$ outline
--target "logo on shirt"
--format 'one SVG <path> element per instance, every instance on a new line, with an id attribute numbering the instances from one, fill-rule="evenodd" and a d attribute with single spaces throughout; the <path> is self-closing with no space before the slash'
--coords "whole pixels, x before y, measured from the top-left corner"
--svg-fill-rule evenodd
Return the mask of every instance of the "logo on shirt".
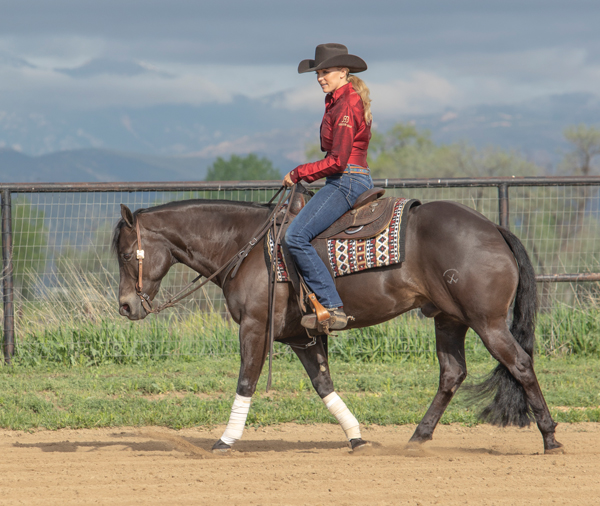
<path id="1" fill-rule="evenodd" d="M 338 126 L 343 126 L 347 127 L 352 128 L 352 126 L 353 125 L 349 124 L 350 119 L 349 116 L 345 115 L 346 116 L 343 116 Z"/>

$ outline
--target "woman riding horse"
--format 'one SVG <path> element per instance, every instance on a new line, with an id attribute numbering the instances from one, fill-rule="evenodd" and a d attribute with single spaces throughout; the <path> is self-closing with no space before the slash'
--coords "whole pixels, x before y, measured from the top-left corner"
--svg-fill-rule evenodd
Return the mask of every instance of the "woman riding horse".
<path id="1" fill-rule="evenodd" d="M 315 71 L 319 83 L 326 94 L 324 115 L 321 125 L 321 150 L 327 153 L 324 159 L 298 166 L 284 177 L 283 184 L 288 187 L 302 180 L 310 183 L 326 176 L 326 183 L 299 213 L 289 227 L 284 239 L 284 244 L 302 275 L 310 291 L 314 293 L 319 303 L 329 311 L 328 329 L 338 330 L 346 327 L 348 319 L 343 308 L 343 304 L 329 271 L 311 244 L 311 240 L 325 230 L 352 207 L 360 195 L 373 187 L 367 162 L 367 151 L 371 134 L 372 115 L 370 109 L 369 89 L 360 78 L 348 74 L 361 72 L 367 69 L 366 63 L 360 57 L 349 54 L 346 46 L 334 43 L 317 45 L 314 60 L 302 60 L 297 68 L 299 73 Z M 317 322 L 314 314 L 302 319 L 302 324 L 310 328 L 316 328 Z"/>
<path id="2" fill-rule="evenodd" d="M 434 319 L 440 375 L 437 393 L 410 440 L 415 443 L 428 442 L 449 403 L 467 375 L 464 340 L 468 329 L 472 328 L 499 364 L 478 391 L 490 396 L 490 402 L 480 415 L 485 420 L 498 425 L 526 426 L 534 418 L 543 437 L 545 453 L 562 452 L 562 446 L 555 438 L 555 424 L 545 401 L 533 367 L 537 298 L 535 272 L 523 245 L 515 235 L 466 206 L 446 201 L 431 202 L 410 209 L 406 227 L 406 249 L 404 262 L 389 267 L 370 269 L 339 278 L 337 286 L 353 319 L 348 326 L 356 329 L 381 323 L 418 307 L 424 316 Z M 113 243 L 120 267 L 119 312 L 134 321 L 154 312 L 150 306 L 171 266 L 180 262 L 221 286 L 230 315 L 240 327 L 240 368 L 237 387 L 229 423 L 213 451 L 228 451 L 242 436 L 252 399 L 268 351 L 269 299 L 269 275 L 262 248 L 246 250 L 247 245 L 257 244 L 251 233 L 269 220 L 272 208 L 258 204 L 210 200 L 191 200 L 135 211 L 122 205 L 122 218 L 116 226 Z M 315 60 L 300 62 L 299 72 L 315 70 L 324 91 L 328 93 L 321 131 L 325 160 L 297 167 L 283 179 L 287 186 L 300 180 L 313 181 L 327 175 L 327 184 L 313 197 L 289 227 L 286 241 L 308 283 L 324 306 L 331 311 L 329 329 L 347 325 L 340 298 L 329 274 L 308 242 L 352 206 L 359 194 L 371 187 L 366 161 L 371 122 L 368 93 L 348 71 L 365 71 L 366 64 L 337 43 L 317 46 Z M 276 291 L 274 339 L 291 345 L 304 366 L 319 397 L 340 424 L 353 450 L 366 447 L 358 422 L 335 391 L 322 339 L 308 343 L 295 293 L 288 283 L 275 284 Z M 229 262 L 245 252 L 244 260 L 236 276 L 230 275 Z M 513 314 L 510 329 L 507 321 L 509 312 Z"/>

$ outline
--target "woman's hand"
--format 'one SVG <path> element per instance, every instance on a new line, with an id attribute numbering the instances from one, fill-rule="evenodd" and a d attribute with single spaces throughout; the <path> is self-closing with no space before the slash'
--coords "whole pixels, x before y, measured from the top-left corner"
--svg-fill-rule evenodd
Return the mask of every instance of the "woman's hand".
<path id="1" fill-rule="evenodd" d="M 288 174 L 286 174 L 282 182 L 283 185 L 287 187 L 290 187 L 294 185 L 295 184 L 292 180 L 289 172 Z"/>

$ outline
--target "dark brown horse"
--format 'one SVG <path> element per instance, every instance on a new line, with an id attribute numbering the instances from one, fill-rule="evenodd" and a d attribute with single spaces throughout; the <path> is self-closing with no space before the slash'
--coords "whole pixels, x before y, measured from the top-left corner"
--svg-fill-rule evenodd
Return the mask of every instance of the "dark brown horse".
<path id="1" fill-rule="evenodd" d="M 464 347 L 467 328 L 473 329 L 499 364 L 479 390 L 493 399 L 481 414 L 483 420 L 499 425 L 527 426 L 533 418 L 542 434 L 545 452 L 560 451 L 562 446 L 555 438 L 555 425 L 547 406 L 533 369 L 534 323 L 536 308 L 536 289 L 534 272 L 524 247 L 514 235 L 473 210 L 457 203 L 438 201 L 411 208 L 407 226 L 405 261 L 399 265 L 374 269 L 337 278 L 336 282 L 346 313 L 354 317 L 348 328 L 371 326 L 391 319 L 412 309 L 419 308 L 425 316 L 434 318 L 440 373 L 439 387 L 431 405 L 409 441 L 420 443 L 432 439 L 433 431 L 453 396 L 467 375 Z M 145 256 L 143 267 L 143 286 L 151 300 L 156 296 L 162 279 L 173 264 L 182 263 L 206 277 L 214 273 L 250 240 L 253 232 L 267 219 L 272 207 L 257 204 L 225 201 L 189 200 L 139 210 L 134 213 L 122 205 L 122 218 L 116 225 L 113 244 L 120 266 L 119 306 L 121 314 L 132 320 L 144 319 L 148 314 L 136 292 L 138 269 L 135 257 L 137 247 L 136 226 L 138 222 Z M 231 316 L 239 325 L 241 362 L 236 397 L 229 427 L 237 424 L 236 435 L 228 439 L 224 437 L 215 444 L 215 449 L 228 449 L 239 436 L 267 354 L 269 280 L 261 243 L 250 252 L 233 279 L 222 271 L 213 281 L 222 288 Z M 314 347 L 292 347 L 306 369 L 316 391 L 332 411 L 330 400 L 335 396 L 346 411 L 335 414 L 355 449 L 365 443 L 349 426 L 348 418 L 355 420 L 334 391 L 323 343 L 319 339 Z M 295 295 L 288 282 L 277 285 L 275 316 L 275 340 L 298 345 L 308 342 Z M 514 300 L 513 321 L 509 330 L 506 317 Z M 242 409 L 238 398 L 248 403 Z"/>

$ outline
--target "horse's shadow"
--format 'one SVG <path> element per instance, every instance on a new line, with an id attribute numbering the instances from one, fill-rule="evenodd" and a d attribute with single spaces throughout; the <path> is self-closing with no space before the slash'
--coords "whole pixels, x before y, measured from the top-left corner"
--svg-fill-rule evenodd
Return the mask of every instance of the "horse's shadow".
<path id="1" fill-rule="evenodd" d="M 151 452 L 167 452 L 178 451 L 183 452 L 191 456 L 212 457 L 211 449 L 216 439 L 211 438 L 184 437 L 157 431 L 143 432 L 137 433 L 129 433 L 111 434 L 115 441 L 72 441 L 25 443 L 14 443 L 13 447 L 22 448 L 37 448 L 44 452 L 70 453 L 87 449 L 91 452 L 112 448 L 116 451 L 133 451 L 138 453 Z M 235 453 L 287 452 L 291 451 L 308 453 L 323 450 L 337 450 L 347 448 L 349 451 L 349 445 L 344 442 L 318 441 L 302 441 L 292 442 L 279 439 L 266 439 L 258 441 L 240 441 L 236 443 Z M 132 441 L 131 438 L 140 439 L 145 439 L 145 441 Z"/>
<path id="2" fill-rule="evenodd" d="M 216 458 L 224 456 L 211 454 L 214 438 L 184 437 L 160 431 L 143 431 L 138 433 L 127 433 L 111 434 L 115 441 L 73 441 L 25 443 L 16 442 L 13 446 L 19 448 L 37 448 L 44 452 L 70 453 L 85 450 L 92 452 L 111 448 L 115 451 L 132 451 L 139 454 L 154 452 L 181 452 L 190 457 L 205 458 Z M 522 455 L 524 453 L 487 448 L 462 448 L 432 447 L 412 445 L 385 446 L 374 441 L 369 447 L 360 451 L 357 455 L 399 456 L 416 458 L 479 455 L 506 456 Z M 325 450 L 351 450 L 346 442 L 317 441 L 288 441 L 280 439 L 237 441 L 235 451 L 228 455 L 258 454 L 270 452 L 283 453 L 287 452 L 314 453 Z M 132 439 L 145 439 L 142 441 L 132 441 Z"/>

